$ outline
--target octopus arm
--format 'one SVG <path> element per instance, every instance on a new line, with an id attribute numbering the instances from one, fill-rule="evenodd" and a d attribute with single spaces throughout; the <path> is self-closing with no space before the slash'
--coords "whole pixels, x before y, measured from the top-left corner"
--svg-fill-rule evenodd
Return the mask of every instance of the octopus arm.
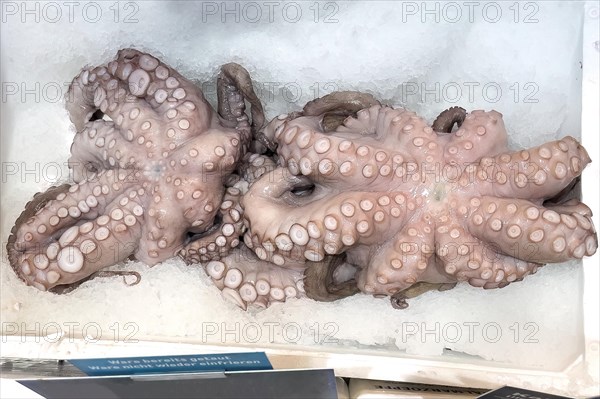
<path id="1" fill-rule="evenodd" d="M 357 139 L 357 141 L 363 141 L 368 137 L 373 144 L 377 143 L 382 147 L 381 150 L 389 150 L 389 146 L 395 146 L 399 148 L 411 148 L 415 143 L 424 142 L 420 146 L 430 141 L 432 137 L 433 129 L 428 126 L 425 120 L 417 116 L 415 113 L 402 108 L 392 108 L 387 106 L 376 105 L 363 109 L 357 112 L 355 116 L 350 116 L 335 130 L 335 134 L 346 139 Z"/>
<path id="2" fill-rule="evenodd" d="M 68 161 L 68 165 L 73 171 L 73 178 L 75 182 L 80 182 L 86 180 L 89 175 L 99 170 L 115 168 L 124 169 L 131 169 L 139 167 L 139 151 L 136 151 L 135 145 L 125 140 L 119 132 L 112 121 L 96 120 L 97 121 L 87 122 L 82 130 L 76 134 L 71 149 L 71 156 Z"/>
<path id="3" fill-rule="evenodd" d="M 358 287 L 364 292 L 372 294 L 392 295 L 409 287 L 418 282 L 425 271 L 433 260 L 434 248 L 433 234 L 431 234 L 432 224 L 421 216 L 407 225 L 394 237 L 379 247 L 375 247 L 370 256 L 367 267 L 361 270 L 358 279 Z"/>
<path id="4" fill-rule="evenodd" d="M 322 183 L 334 188 L 345 188 L 349 185 L 362 186 L 366 183 L 378 187 L 389 187 L 390 182 L 395 178 L 395 173 L 402 175 L 407 169 L 406 163 L 412 159 L 403 151 L 401 146 L 396 143 L 398 149 L 393 151 L 386 150 L 384 144 L 373 138 L 364 138 L 360 140 L 354 140 L 350 134 L 334 132 L 326 135 L 309 126 L 312 122 L 305 117 L 301 117 L 288 123 L 281 124 L 274 130 L 273 139 L 278 145 L 278 154 L 280 158 L 280 165 L 287 167 L 291 175 L 299 175 L 306 176 L 315 182 Z"/>
<path id="5" fill-rule="evenodd" d="M 516 255 L 517 249 L 515 245 L 509 247 L 490 242 L 473 234 L 459 223 L 456 220 L 437 226 L 435 234 L 437 259 L 439 260 L 438 271 L 448 277 L 449 281 L 467 281 L 473 286 L 488 288 L 496 288 L 504 286 L 511 282 L 524 278 L 527 274 L 535 272 L 541 264 L 527 260 L 518 259 Z M 431 276 L 425 281 L 431 281 Z"/>
<path id="6" fill-rule="evenodd" d="M 39 194 L 44 201 L 40 202 L 34 215 L 31 215 L 27 223 L 23 225 L 16 233 L 16 245 L 20 248 L 28 248 L 37 246 L 40 241 L 44 241 L 61 231 L 80 221 L 95 219 L 105 211 L 106 207 L 116 199 L 128 187 L 132 184 L 129 180 L 130 176 L 124 171 L 117 173 L 107 171 L 90 176 L 88 182 L 93 184 L 83 184 L 65 185 L 62 192 L 53 191 L 47 194 Z"/>
<path id="7" fill-rule="evenodd" d="M 235 187 L 230 187 L 226 191 L 220 206 L 218 210 L 216 220 L 218 221 L 215 225 L 196 237 L 192 235 L 191 242 L 185 244 L 178 254 L 188 263 L 196 263 L 217 260 L 227 255 L 234 248 L 238 246 L 239 242 L 239 238 L 243 233 L 244 226 L 242 218 L 243 211 L 240 204 L 241 191 Z M 189 212 L 193 212 L 192 207 Z"/>
<path id="8" fill-rule="evenodd" d="M 69 284 L 82 279 L 105 267 L 120 261 L 132 254 L 135 248 L 132 244 L 140 239 L 141 225 L 138 221 L 138 216 L 142 210 L 141 204 L 134 200 L 129 202 L 128 196 L 123 193 L 121 181 L 112 184 L 110 189 L 113 193 L 112 201 L 108 203 L 99 200 L 93 193 L 86 196 L 85 187 L 71 186 L 63 186 L 59 189 L 50 190 L 34 199 L 35 203 L 25 209 L 24 214 L 36 208 L 41 208 L 37 215 L 33 216 L 30 224 L 22 225 L 9 240 L 9 252 L 11 261 L 19 276 L 31 285 L 41 290 L 47 290 L 58 285 Z M 109 188 L 105 181 L 112 176 L 103 176 L 100 184 L 94 187 Z M 81 214 L 86 214 L 86 218 L 80 218 Z M 69 203 L 76 204 L 67 208 Z"/>
<path id="9" fill-rule="evenodd" d="M 544 208 L 526 200 L 516 199 L 504 199 L 492 197 L 483 197 L 479 200 L 473 201 L 476 206 L 472 205 L 467 222 L 469 230 L 477 237 L 487 242 L 494 242 L 502 252 L 516 258 L 539 263 L 560 262 L 573 258 L 581 258 L 586 255 L 592 255 L 597 247 L 597 240 L 590 216 L 581 213 L 578 204 Z"/>
<path id="10" fill-rule="evenodd" d="M 219 99 L 218 108 L 218 112 L 223 118 L 239 128 L 242 121 L 245 128 L 248 118 L 245 112 L 245 99 L 251 104 L 251 123 L 249 130 L 241 129 L 245 140 L 248 140 L 250 132 L 256 132 L 264 126 L 265 122 L 264 111 L 260 100 L 254 91 L 251 78 L 247 70 L 240 65 L 235 63 L 229 63 L 222 66 L 218 81 Z"/>
<path id="11" fill-rule="evenodd" d="M 152 56 L 133 49 L 123 49 L 118 52 L 116 59 L 103 66 L 83 69 L 74 79 L 70 86 L 66 106 L 77 131 L 81 131 L 97 109 L 110 117 L 126 136 L 131 137 L 148 125 L 143 123 L 165 116 L 177 124 L 184 119 L 197 129 L 194 131 L 204 131 L 213 123 L 214 113 L 200 90 L 171 67 Z M 187 132 L 181 132 L 184 136 Z"/>
<path id="12" fill-rule="evenodd" d="M 478 165 L 473 164 L 466 168 L 465 172 L 461 178 L 460 184 L 464 186 L 474 184 L 481 195 L 494 195 L 502 197 L 514 198 L 540 199 L 551 198 L 571 183 L 571 181 L 580 175 L 590 159 L 585 149 L 573 138 L 569 136 L 559 140 L 555 141 L 527 150 L 490 157 L 482 158 Z"/>
<path id="13" fill-rule="evenodd" d="M 253 304 L 260 307 L 265 307 L 274 302 L 282 302 L 287 299 L 304 296 L 304 288 L 302 283 L 304 266 L 300 263 L 283 268 L 266 261 L 258 259 L 254 253 L 242 244 L 229 255 L 220 260 L 214 260 L 206 264 L 205 270 L 222 292 L 223 296 L 245 310 L 248 305 Z"/>
<path id="14" fill-rule="evenodd" d="M 338 254 L 360 243 L 372 244 L 379 241 L 381 235 L 390 230 L 395 231 L 405 223 L 411 209 L 415 210 L 415 204 L 403 194 L 398 194 L 391 197 L 385 193 L 377 192 L 341 192 L 324 199 L 320 198 L 323 193 L 303 194 L 297 195 L 292 191 L 303 183 L 302 179 L 295 176 L 289 176 L 284 168 L 280 168 L 270 173 L 266 174 L 253 185 L 243 199 L 243 206 L 247 217 L 251 222 L 245 238 L 246 244 L 255 250 L 260 258 L 268 259 L 270 253 L 280 254 L 286 257 L 300 255 L 311 261 L 321 261 L 326 254 Z M 267 211 L 263 206 L 266 199 L 270 205 Z M 272 243 L 265 246 L 264 242 Z"/>
<path id="15" fill-rule="evenodd" d="M 507 150 L 507 134 L 501 113 L 494 111 L 484 112 L 486 111 L 477 110 L 467 114 L 459 129 L 449 136 L 449 141 L 444 150 L 444 157 L 446 162 L 462 164 L 475 162 L 485 156 L 491 156 L 502 153 Z"/>

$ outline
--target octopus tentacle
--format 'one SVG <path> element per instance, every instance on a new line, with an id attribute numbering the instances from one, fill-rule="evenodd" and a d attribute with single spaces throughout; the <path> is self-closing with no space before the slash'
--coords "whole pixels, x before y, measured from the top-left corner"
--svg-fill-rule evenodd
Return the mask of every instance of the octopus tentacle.
<path id="1" fill-rule="evenodd" d="M 263 155 L 249 153 L 245 155 L 244 161 L 239 167 L 239 169 L 244 181 L 251 185 L 264 175 L 271 172 L 277 168 L 276 164 L 270 157 Z M 244 193 L 247 191 L 247 187 Z"/>
<path id="2" fill-rule="evenodd" d="M 96 212 L 105 212 L 94 220 L 83 223 L 75 220 L 73 225 L 64 231 L 65 223 L 50 229 L 54 234 L 36 237 L 36 245 L 26 245 L 31 233 L 22 228 L 15 232 L 16 240 L 9 251 L 14 251 L 12 257 L 18 267 L 17 272 L 22 279 L 39 289 L 46 290 L 58 285 L 69 284 L 80 280 L 105 267 L 123 260 L 133 253 L 135 248 L 127 243 L 138 241 L 141 232 L 140 223 L 137 222 L 136 214 L 141 205 L 134 202 L 122 205 L 119 200 L 127 197 L 122 195 L 106 206 L 100 207 Z M 65 193 L 52 190 L 42 196 L 41 201 L 48 201 L 43 210 L 52 211 L 56 202 Z M 37 217 L 42 218 L 48 215 L 42 211 Z M 56 214 L 61 215 L 60 207 Z"/>
<path id="3" fill-rule="evenodd" d="M 49 289 L 48 291 L 57 294 L 66 294 L 71 292 L 78 288 L 82 284 L 95 278 L 108 278 L 118 276 L 122 276 L 123 282 L 126 286 L 133 286 L 139 284 L 141 281 L 141 276 L 139 272 L 133 271 L 101 271 L 103 270 L 93 273 L 89 276 L 81 279 L 76 282 L 64 285 L 57 285 Z M 133 276 L 134 280 L 130 282 L 127 279 L 128 276 Z"/>
<path id="4" fill-rule="evenodd" d="M 343 123 L 348 116 L 354 115 L 360 110 L 371 106 L 381 104 L 371 94 L 354 91 L 345 91 L 343 92 L 335 92 L 309 102 L 303 107 L 303 114 L 307 116 L 314 116 L 318 115 L 322 117 L 321 125 L 324 132 L 329 132 L 334 130 Z"/>
<path id="5" fill-rule="evenodd" d="M 338 254 L 360 243 L 370 245 L 378 241 L 378 237 L 389 229 L 399 229 L 404 223 L 410 209 L 415 210 L 416 204 L 401 193 L 392 198 L 384 193 L 377 192 L 361 193 L 357 196 L 341 192 L 334 197 L 321 200 L 310 195 L 304 200 L 293 192 L 295 186 L 301 186 L 302 180 L 294 176 L 286 176 L 285 169 L 279 168 L 257 180 L 243 199 L 243 205 L 246 217 L 251 221 L 245 239 L 246 244 L 254 249 L 260 258 L 268 260 L 274 255 L 280 255 L 285 258 L 299 254 L 311 261 L 321 261 L 326 254 Z M 268 212 L 268 217 L 258 217 L 258 213 L 266 215 L 260 205 L 268 198 L 274 198 L 278 201 L 272 204 Z M 266 242 L 273 243 L 268 245 L 261 245 Z"/>
<path id="6" fill-rule="evenodd" d="M 367 135 L 377 135 L 382 136 L 378 128 L 380 124 L 382 112 L 393 109 L 387 107 L 383 107 L 378 104 L 367 108 L 362 109 L 345 119 L 335 130 L 336 133 L 343 133 L 344 137 L 353 138 L 358 138 Z M 402 111 L 400 110 L 394 110 L 394 114 Z M 389 121 L 385 124 L 389 125 Z"/>
<path id="7" fill-rule="evenodd" d="M 392 295 L 409 287 L 420 280 L 433 259 L 434 247 L 433 237 L 430 233 L 432 228 L 431 223 L 424 220 L 416 220 L 403 228 L 397 236 L 372 252 L 366 268 L 362 269 L 358 279 L 358 286 L 364 293 L 375 294 Z"/>
<path id="8" fill-rule="evenodd" d="M 347 114 L 355 113 L 362 109 L 371 107 L 371 106 L 381 104 L 371 94 L 354 91 L 343 91 L 332 93 L 308 102 L 303 108 L 303 114 L 309 116 L 321 115 L 332 112 L 337 112 Z"/>
<path id="9" fill-rule="evenodd" d="M 238 187 L 234 186 L 227 189 L 220 207 L 216 218 L 219 222 L 206 232 L 198 235 L 198 237 L 192 236 L 189 243 L 185 244 L 183 248 L 179 251 L 179 255 L 188 263 L 194 263 L 203 262 L 220 259 L 230 253 L 232 249 L 238 246 L 239 242 L 239 237 L 244 233 L 244 224 L 242 218 L 243 210 L 240 204 L 240 199 L 242 192 Z"/>
<path id="10" fill-rule="evenodd" d="M 261 103 L 253 90 L 252 82 L 248 73 L 242 66 L 234 63 L 222 65 L 218 80 L 218 112 L 220 116 L 240 133 L 240 138 L 231 138 L 231 143 L 238 148 L 245 145 L 249 142 L 252 132 L 264 125 L 264 114 Z M 183 259 L 189 263 L 218 259 L 226 255 L 239 244 L 239 238 L 243 233 L 242 209 L 238 202 L 244 188 L 235 186 L 228 188 L 217 214 L 218 222 L 206 230 L 189 238 L 189 243 L 185 244 L 178 252 Z M 225 165 L 219 164 L 217 168 L 213 167 L 208 171 L 222 172 L 224 167 L 230 173 L 241 158 L 243 151 L 239 151 L 232 156 L 225 155 L 234 152 L 224 148 L 224 153 Z M 251 103 L 252 127 L 248 124 L 248 117 L 245 113 L 245 98 Z M 195 148 L 191 151 L 198 153 L 200 158 L 209 158 L 202 153 L 207 150 L 205 145 L 203 148 Z M 196 212 L 191 208 L 187 211 L 191 214 Z M 220 141 L 221 132 L 215 141 Z M 208 140 L 205 134 L 203 142 Z M 234 162 L 227 162 L 228 157 Z"/>
<path id="11" fill-rule="evenodd" d="M 275 132 L 274 140 L 279 143 L 278 152 L 280 165 L 285 166 L 292 175 L 302 175 L 310 177 L 313 181 L 333 186 L 344 184 L 341 179 L 352 184 L 362 184 L 365 180 L 375 185 L 388 186 L 390 180 L 394 178 L 394 173 L 403 173 L 397 168 L 406 168 L 403 164 L 407 154 L 401 151 L 386 152 L 383 145 L 376 142 L 365 143 L 359 146 L 347 137 L 338 136 L 334 134 L 324 135 L 313 129 L 309 121 L 301 117 L 285 125 Z"/>
<path id="12" fill-rule="evenodd" d="M 439 291 L 445 291 L 454 288 L 458 283 L 437 283 L 419 282 L 406 289 L 398 292 L 390 296 L 390 301 L 393 308 L 398 309 L 406 309 L 409 305 L 407 300 L 418 296 L 430 291 L 436 290 Z"/>
<path id="13" fill-rule="evenodd" d="M 527 150 L 490 157 L 482 158 L 478 165 L 471 165 L 466 168 L 459 182 L 461 186 L 465 187 L 469 186 L 474 187 L 483 195 L 492 195 L 506 197 L 541 199 L 551 197 L 560 191 L 582 173 L 584 167 L 591 161 L 585 149 L 573 138 L 568 136 L 560 140 L 555 141 Z"/>
<path id="14" fill-rule="evenodd" d="M 371 101 L 369 95 L 356 92 L 336 92 L 308 103 L 302 112 L 281 115 L 269 122 L 258 134 L 258 139 L 268 148 L 272 151 L 276 151 L 278 147 L 284 147 L 290 144 L 294 144 L 294 137 L 298 132 L 295 126 L 308 127 L 314 132 L 321 133 L 332 133 L 327 136 L 339 141 L 357 139 L 369 134 L 374 134 L 379 114 L 383 107 L 375 100 Z M 302 148 L 309 148 L 308 137 L 298 136 L 300 140 L 297 144 Z M 357 108 L 358 104 L 370 105 L 368 109 Z M 340 143 L 335 143 L 334 148 Z M 393 112 L 402 112 L 397 110 Z"/>
<path id="15" fill-rule="evenodd" d="M 436 248 L 436 254 L 439 261 L 438 269 L 441 274 L 446 276 L 449 281 L 467 281 L 474 286 L 486 288 L 495 288 L 502 287 L 514 281 L 520 280 L 527 275 L 536 271 L 542 264 L 528 258 L 529 252 L 520 254 L 524 260 L 518 258 L 519 252 L 517 248 L 511 246 L 511 253 L 504 252 L 502 247 L 494 242 L 489 242 L 477 236 L 456 222 L 451 222 L 437 226 L 435 238 L 437 243 Z"/>
<path id="16" fill-rule="evenodd" d="M 112 121 L 96 120 L 85 124 L 83 129 L 75 135 L 73 143 L 71 147 L 71 156 L 68 161 L 69 168 L 73 169 L 73 178 L 75 182 L 80 182 L 84 180 L 91 174 L 96 173 L 100 170 L 113 168 L 128 169 L 138 168 L 141 164 L 139 155 L 134 145 L 123 138 Z"/>
<path id="17" fill-rule="evenodd" d="M 578 199 L 574 198 L 558 204 L 546 206 L 549 209 L 551 209 L 559 213 L 568 213 L 566 212 L 574 213 L 578 213 L 583 216 L 587 217 L 591 219 L 592 213 L 591 209 L 586 205 Z"/>
<path id="18" fill-rule="evenodd" d="M 536 273 L 543 264 L 523 260 L 504 254 L 491 245 L 481 251 L 476 251 L 472 259 L 476 263 L 472 263 L 470 267 L 464 267 L 455 274 L 463 279 L 467 278 L 468 283 L 473 286 L 487 289 L 502 288 L 515 281 L 520 281 L 528 275 Z"/>
<path id="19" fill-rule="evenodd" d="M 458 106 L 454 106 L 442 111 L 434 121 L 432 125 L 433 130 L 437 132 L 446 133 L 451 133 L 455 124 L 459 129 L 464 121 L 467 114 L 466 110 L 463 108 Z"/>
<path id="20" fill-rule="evenodd" d="M 280 165 L 287 167 L 291 174 L 308 176 L 314 181 L 336 188 L 344 184 L 358 185 L 366 183 L 376 189 L 387 189 L 393 181 L 401 181 L 408 191 L 424 175 L 437 172 L 433 169 L 420 172 L 421 167 L 429 165 L 434 166 L 433 161 L 443 150 L 435 141 L 439 138 L 423 119 L 406 110 L 395 110 L 388 107 L 374 106 L 358 113 L 357 118 L 350 118 L 335 131 L 325 134 L 318 125 L 318 117 L 299 117 L 290 121 L 281 121 L 275 130 L 271 125 L 264 132 L 266 139 L 276 144 Z M 393 150 L 387 149 L 390 145 L 394 146 Z"/>
<path id="21" fill-rule="evenodd" d="M 125 139 L 146 145 L 151 136 L 158 136 L 165 133 L 177 143 L 189 138 L 198 131 L 203 131 L 216 124 L 214 112 L 199 89 L 173 69 L 152 56 L 133 49 L 122 49 L 117 54 L 117 59 L 104 66 L 84 70 L 75 78 L 70 87 L 67 108 L 77 131 L 81 131 L 96 110 L 100 110 L 112 119 Z M 191 131 L 186 126 L 196 127 Z"/>
<path id="22" fill-rule="evenodd" d="M 130 74 L 134 68 L 132 64 L 127 64 L 127 68 L 123 68 L 124 62 L 120 60 L 119 65 L 120 69 L 118 74 L 111 68 L 104 66 L 83 69 L 71 82 L 67 96 L 66 107 L 72 122 L 75 126 L 77 132 L 81 131 L 86 123 L 101 115 L 106 114 L 120 127 L 131 129 L 130 119 L 123 116 L 128 116 L 133 109 L 137 109 L 137 115 L 141 112 L 149 112 L 150 108 L 142 101 L 129 93 L 129 87 L 123 69 Z M 148 77 L 146 85 L 150 82 Z"/>
<path id="23" fill-rule="evenodd" d="M 39 192 L 34 195 L 33 199 L 26 204 L 25 208 L 17 219 L 12 229 L 6 245 L 7 252 L 10 264 L 19 276 L 19 257 L 27 246 L 31 247 L 32 245 L 28 243 L 34 240 L 33 232 L 29 232 L 30 236 L 25 239 L 27 233 L 21 234 L 20 240 L 18 237 L 21 226 L 30 225 L 35 223 L 35 216 L 44 209 L 48 203 L 54 200 L 58 195 L 68 195 L 70 184 L 64 184 L 57 187 L 51 187 L 43 193 Z M 44 228 L 39 228 L 42 234 L 46 232 L 47 228 L 44 224 Z"/>
<path id="24" fill-rule="evenodd" d="M 230 146 L 217 146 L 222 140 L 223 132 L 206 133 L 199 142 L 200 146 L 188 143 L 189 150 L 183 150 L 201 159 L 209 159 L 213 154 L 207 155 L 206 151 L 213 152 L 220 157 L 219 164 L 205 163 L 202 168 L 205 175 L 217 177 L 224 172 L 231 173 L 238 163 L 244 153 L 245 147 L 250 139 L 251 133 L 245 109 L 244 97 L 251 103 L 252 121 L 252 130 L 262 126 L 264 122 L 264 115 L 262 106 L 252 87 L 252 82 L 247 71 L 238 64 L 231 63 L 222 66 L 218 81 L 218 112 L 231 127 L 235 127 L 240 134 L 230 138 Z M 228 254 L 230 250 L 239 244 L 239 237 L 243 232 L 243 222 L 241 218 L 242 209 L 239 205 L 240 188 L 232 187 L 227 191 L 217 214 L 218 223 L 210 226 L 210 230 L 200 229 L 201 233 L 190 238 L 190 242 L 177 252 L 188 262 L 206 261 L 220 258 Z M 205 144 L 214 135 L 215 148 Z M 196 213 L 193 208 L 189 208 L 186 213 L 192 215 Z"/>
<path id="25" fill-rule="evenodd" d="M 135 175 L 130 175 L 123 171 L 115 173 L 111 170 L 90 176 L 89 180 L 77 184 L 61 186 L 61 193 L 52 188 L 46 193 L 39 195 L 39 200 L 30 202 L 18 220 L 23 220 L 24 215 L 29 215 L 26 223 L 16 223 L 16 227 L 14 244 L 18 250 L 34 248 L 57 233 L 79 222 L 95 219 L 106 210 L 106 207 L 126 189 L 131 186 Z M 32 212 L 35 207 L 35 213 Z"/>
<path id="26" fill-rule="evenodd" d="M 517 258 L 542 263 L 561 261 L 593 254 L 597 248 L 597 241 L 590 218 L 579 213 L 577 205 L 565 205 L 557 208 L 560 212 L 550 209 L 545 209 L 526 200 L 508 199 L 489 197 L 484 197 L 476 201 L 468 215 L 467 224 L 469 231 L 482 240 L 495 243 L 502 252 Z"/>
<path id="27" fill-rule="evenodd" d="M 465 166 L 476 161 L 485 156 L 489 157 L 494 156 L 503 152 L 507 146 L 507 133 L 500 113 L 495 111 L 486 112 L 481 110 L 476 110 L 466 115 L 459 129 L 450 135 L 446 136 L 449 140 L 444 149 L 444 157 L 447 162 L 455 163 Z"/>
<path id="28" fill-rule="evenodd" d="M 397 151 L 401 150 L 402 157 L 395 160 L 391 165 L 395 167 L 409 160 L 409 153 L 412 148 L 418 148 L 424 154 L 419 160 L 437 152 L 437 144 L 432 144 L 437 138 L 433 133 L 433 129 L 427 126 L 426 121 L 418 116 L 413 112 L 400 108 L 395 109 L 387 106 L 375 105 L 368 108 L 358 111 L 355 116 L 348 117 L 341 126 L 337 128 L 333 134 L 344 139 L 363 142 L 375 151 L 370 155 L 380 162 L 381 152 L 385 153 L 389 152 L 386 147 L 393 146 Z"/>
<path id="29" fill-rule="evenodd" d="M 353 278 L 336 284 L 334 274 L 338 267 L 342 266 L 346 260 L 345 254 L 334 256 L 326 256 L 321 262 L 307 262 L 304 274 L 304 288 L 307 297 L 314 300 L 328 302 L 351 296 L 359 292 L 356 282 Z"/>
<path id="30" fill-rule="evenodd" d="M 284 301 L 289 298 L 295 298 L 304 296 L 304 290 L 302 280 L 303 265 L 290 265 L 286 268 L 281 268 L 271 263 L 258 259 L 254 253 L 242 244 L 229 255 L 218 261 L 211 261 L 204 267 L 207 273 L 222 291 L 224 297 L 245 310 L 247 305 L 255 304 L 261 307 L 267 307 L 270 303 Z"/>
<path id="31" fill-rule="evenodd" d="M 141 280 L 141 276 L 138 272 L 132 271 L 100 271 L 91 276 L 96 277 L 101 277 L 99 278 L 119 276 L 123 277 L 123 281 L 125 285 L 130 286 L 138 285 Z M 134 282 L 128 282 L 126 278 L 128 276 L 134 276 Z"/>
<path id="32" fill-rule="evenodd" d="M 360 110 L 354 115 L 347 117 L 342 124 L 335 129 L 335 135 L 349 139 L 359 139 L 363 138 L 374 139 L 378 141 L 383 142 L 390 139 L 389 135 L 402 135 L 402 129 L 397 129 L 399 123 L 404 118 L 405 122 L 399 126 L 401 128 L 408 124 L 408 120 L 415 114 L 408 111 L 402 108 L 393 108 L 377 104 Z"/>
<path id="33" fill-rule="evenodd" d="M 246 153 L 243 161 L 238 168 L 243 178 L 227 189 L 217 215 L 217 222 L 209 230 L 190 237 L 188 243 L 179 251 L 179 255 L 188 263 L 194 263 L 219 259 L 229 254 L 231 250 L 239 245 L 239 238 L 245 231 L 245 226 L 242 218 L 244 210 L 241 205 L 241 197 L 248 191 L 248 185 L 252 184 L 263 175 L 275 168 L 275 164 L 268 156 Z M 189 208 L 190 214 L 194 212 L 193 208 Z"/>
<path id="34" fill-rule="evenodd" d="M 245 108 L 244 99 L 248 100 L 251 106 L 251 130 L 254 134 L 261 129 L 265 122 L 264 111 L 261 102 L 254 91 L 251 78 L 247 70 L 240 65 L 235 63 L 229 63 L 221 66 L 221 72 L 218 79 L 218 113 L 228 121 L 235 122 L 240 130 L 247 126 L 248 117 L 244 113 Z"/>
<path id="35" fill-rule="evenodd" d="M 386 107 L 382 115 L 383 117 L 377 129 L 379 134 L 383 135 L 386 146 L 394 145 L 404 150 L 407 154 L 403 163 L 409 160 L 413 160 L 419 163 L 429 162 L 432 156 L 436 155 L 440 150 L 439 146 L 436 142 L 438 137 L 424 119 L 420 117 L 414 112 L 403 109 L 394 109 Z"/>
<path id="36" fill-rule="evenodd" d="M 562 190 L 552 197 L 543 201 L 544 206 L 551 206 L 561 204 L 574 199 L 576 200 L 581 197 L 581 175 L 576 177 L 573 181 L 563 188 Z"/>

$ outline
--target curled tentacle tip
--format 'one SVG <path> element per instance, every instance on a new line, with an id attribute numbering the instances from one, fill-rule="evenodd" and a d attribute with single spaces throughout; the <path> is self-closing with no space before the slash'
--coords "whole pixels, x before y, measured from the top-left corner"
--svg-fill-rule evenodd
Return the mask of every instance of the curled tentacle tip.
<path id="1" fill-rule="evenodd" d="M 432 125 L 432 129 L 437 132 L 451 133 L 455 124 L 459 129 L 466 118 L 467 113 L 465 109 L 459 106 L 455 106 L 442 111 L 434 121 Z"/>

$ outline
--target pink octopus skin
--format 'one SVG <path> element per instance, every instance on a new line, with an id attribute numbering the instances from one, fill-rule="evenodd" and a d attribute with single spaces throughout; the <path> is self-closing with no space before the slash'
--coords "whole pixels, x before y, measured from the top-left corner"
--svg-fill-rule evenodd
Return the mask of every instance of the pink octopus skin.
<path id="1" fill-rule="evenodd" d="M 83 69 L 70 86 L 67 109 L 77 131 L 71 149 L 70 165 L 74 172 L 75 184 L 43 194 L 45 202 L 39 202 L 24 221 L 18 221 L 9 240 L 8 251 L 13 268 L 26 283 L 42 290 L 78 281 L 105 267 L 112 265 L 131 256 L 149 265 L 153 265 L 173 256 L 184 245 L 188 233 L 201 233 L 210 228 L 221 205 L 225 189 L 223 179 L 233 172 L 247 145 L 251 134 L 247 116 L 243 112 L 243 102 L 236 93 L 230 94 L 231 109 L 237 108 L 237 120 L 226 120 L 215 113 L 197 87 L 170 67 L 152 56 L 132 49 L 119 50 L 116 58 L 104 66 Z M 90 120 L 98 109 L 111 119 Z"/>
<path id="2" fill-rule="evenodd" d="M 287 267 L 283 268 L 273 263 L 259 259 L 254 253 L 242 243 L 229 254 L 221 259 L 208 262 L 204 268 L 215 284 L 221 291 L 224 298 L 245 310 L 250 305 L 265 308 L 275 303 L 280 303 L 292 298 L 305 298 L 303 281 L 304 261 L 292 265 L 290 261 Z"/>
<path id="3" fill-rule="evenodd" d="M 216 253 L 213 243 L 208 242 L 204 239 L 197 240 L 187 245 L 180 254 L 188 263 L 202 262 L 205 270 L 222 294 L 223 298 L 245 310 L 250 306 L 265 308 L 275 303 L 285 302 L 287 299 L 304 297 L 304 277 L 305 263 L 303 259 L 297 262 L 288 262 L 283 268 L 283 258 L 275 256 L 271 262 L 260 259 L 238 239 L 245 230 L 240 202 L 241 197 L 247 192 L 248 186 L 265 174 L 275 168 L 274 162 L 267 156 L 247 153 L 238 169 L 241 173 L 241 180 L 227 189 L 220 211 L 223 223 L 233 225 L 237 234 L 233 234 L 233 229 L 223 236 L 227 243 L 224 247 L 231 246 L 236 248 L 226 253 Z"/>
<path id="4" fill-rule="evenodd" d="M 333 131 L 323 132 L 323 115 L 283 115 L 273 120 L 265 129 L 266 140 L 276 144 L 280 167 L 265 175 L 250 187 L 242 202 L 248 229 L 243 240 L 262 260 L 296 264 L 299 260 L 320 261 L 327 255 L 346 253 L 347 261 L 358 269 L 356 277 L 359 290 L 369 294 L 392 296 L 420 282 L 444 284 L 466 281 L 475 287 L 497 288 L 522 279 L 544 264 L 592 255 L 597 250 L 597 240 L 589 208 L 576 199 L 556 206 L 543 206 L 544 200 L 555 196 L 580 174 L 590 160 L 584 148 L 571 136 L 526 150 L 510 152 L 507 146 L 507 136 L 501 113 L 474 111 L 467 115 L 459 129 L 451 133 L 436 132 L 413 112 L 374 104 L 347 119 Z M 309 194 L 297 195 L 293 191 L 313 184 L 315 189 Z"/>

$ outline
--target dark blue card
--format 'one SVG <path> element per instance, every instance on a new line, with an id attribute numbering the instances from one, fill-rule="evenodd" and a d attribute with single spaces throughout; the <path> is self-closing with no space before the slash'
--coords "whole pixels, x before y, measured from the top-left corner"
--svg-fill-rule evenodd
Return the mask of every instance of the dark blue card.
<path id="1" fill-rule="evenodd" d="M 246 353 L 209 354 L 191 355 L 136 357 L 86 359 L 74 359 L 68 361 L 89 376 L 107 376 L 141 374 L 170 373 L 192 373 L 216 371 L 239 371 L 262 370 L 272 370 L 272 366 L 264 352 L 250 352 Z"/>

